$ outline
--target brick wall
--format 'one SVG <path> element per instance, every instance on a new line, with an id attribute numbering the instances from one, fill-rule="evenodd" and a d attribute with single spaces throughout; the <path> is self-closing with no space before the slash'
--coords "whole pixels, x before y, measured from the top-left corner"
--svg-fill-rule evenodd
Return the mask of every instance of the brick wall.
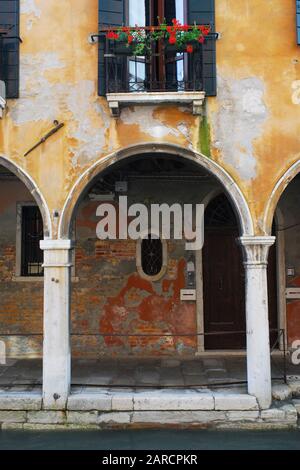
<path id="1" fill-rule="evenodd" d="M 184 241 L 173 240 L 167 242 L 168 257 L 166 273 L 160 280 L 152 282 L 140 276 L 136 266 L 136 242 L 131 240 L 97 240 L 96 235 L 96 225 L 99 220 L 96 216 L 96 210 L 99 204 L 86 198 L 79 207 L 76 223 L 76 275 L 79 281 L 72 284 L 72 353 L 74 357 L 125 356 L 189 355 L 195 353 L 197 342 L 196 337 L 179 336 L 182 334 L 195 334 L 197 330 L 196 319 L 196 302 L 180 302 L 180 289 L 186 287 L 186 261 L 187 257 Z M 162 183 L 142 183 L 131 184 L 128 196 L 128 204 L 144 202 L 175 203 L 178 197 L 181 202 L 196 202 L 197 198 L 186 185 L 182 184 L 178 195 L 178 185 Z"/>
<path id="2" fill-rule="evenodd" d="M 16 280 L 16 208 L 18 202 L 28 202 L 32 201 L 32 196 L 20 181 L 1 181 L 0 224 L 0 281 L 1 285 L 0 296 L 0 340 L 5 341 L 7 353 L 9 357 L 40 357 L 42 353 L 43 307 L 43 282 L 39 281 L 33 282 Z"/>
<path id="3" fill-rule="evenodd" d="M 80 280 L 72 285 L 72 332 L 81 334 L 72 336 L 72 351 L 74 356 L 80 357 L 85 356 L 96 357 L 106 355 L 120 356 L 134 355 L 190 354 L 195 352 L 196 338 L 162 336 L 144 336 L 162 334 L 175 335 L 196 332 L 196 303 L 180 303 L 180 289 L 185 287 L 185 268 L 186 264 L 183 244 L 168 243 L 168 267 L 165 276 L 157 282 L 149 282 L 138 275 L 136 267 L 136 241 L 101 241 L 90 238 L 84 240 L 80 238 L 76 246 L 76 274 Z M 143 336 L 118 336 L 118 334 L 128 335 L 136 333 Z M 80 228 L 81 221 L 80 216 L 77 221 L 77 228 Z M 94 336 L 103 333 L 110 336 Z"/>

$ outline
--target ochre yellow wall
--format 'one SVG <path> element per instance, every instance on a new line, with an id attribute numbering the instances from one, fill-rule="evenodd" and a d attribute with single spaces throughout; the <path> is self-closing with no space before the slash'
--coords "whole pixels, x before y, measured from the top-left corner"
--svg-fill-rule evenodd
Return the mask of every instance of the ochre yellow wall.
<path id="1" fill-rule="evenodd" d="M 173 143 L 199 151 L 207 147 L 207 142 L 199 142 L 206 132 L 200 132 L 200 119 L 181 107 L 169 107 L 165 106 L 126 108 L 117 120 L 110 117 L 106 99 L 97 97 L 97 45 L 88 44 L 88 35 L 98 30 L 98 0 L 21 0 L 21 44 L 20 99 L 8 101 L 7 111 L 0 123 L 0 153 L 18 164 L 32 176 L 47 201 L 50 211 L 61 210 L 71 188 L 77 179 L 93 162 L 119 149 L 143 142 L 158 142 Z M 262 217 L 269 197 L 278 179 L 300 156 L 300 47 L 295 44 L 295 0 L 216 0 L 216 29 L 223 35 L 217 43 L 218 97 L 207 99 L 207 120 L 211 135 L 210 157 L 222 165 L 238 184 L 246 197 L 252 212 L 256 233 L 262 233 Z M 65 123 L 65 127 L 26 158 L 23 154 L 52 128 L 54 118 Z"/>

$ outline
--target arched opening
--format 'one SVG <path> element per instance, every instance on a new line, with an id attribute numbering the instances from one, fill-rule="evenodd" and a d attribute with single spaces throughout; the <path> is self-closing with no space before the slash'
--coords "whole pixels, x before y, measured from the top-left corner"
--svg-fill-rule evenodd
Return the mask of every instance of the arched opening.
<path id="1" fill-rule="evenodd" d="M 76 211 L 81 200 L 97 178 L 103 171 L 108 169 L 113 165 L 126 159 L 144 155 L 166 156 L 185 159 L 192 162 L 201 168 L 217 180 L 223 190 L 225 189 L 228 196 L 232 202 L 236 214 L 239 222 L 240 232 L 241 235 L 254 236 L 254 231 L 253 222 L 249 208 L 245 198 L 237 184 L 229 174 L 219 165 L 213 160 L 201 154 L 173 144 L 154 143 L 131 146 L 102 158 L 96 162 L 81 175 L 74 185 L 68 196 L 63 209 L 59 223 L 58 234 L 59 238 L 64 239 L 70 239 L 73 235 L 73 222 Z"/>
<path id="2" fill-rule="evenodd" d="M 300 260 L 299 256 L 300 224 L 299 208 L 300 198 L 300 176 L 298 173 L 292 180 L 284 185 L 283 191 L 279 198 L 275 211 L 273 226 L 276 222 L 277 243 L 277 269 L 278 297 L 277 301 L 278 307 L 278 322 L 279 328 L 285 330 L 285 338 L 288 348 L 291 352 L 297 348 L 296 342 L 300 339 Z M 283 348 L 283 342 L 281 338 L 281 348 Z M 296 367 L 294 371 L 296 374 Z"/>
<path id="3" fill-rule="evenodd" d="M 40 241 L 51 234 L 51 230 L 49 212 L 39 191 L 32 179 L 12 163 L 1 157 L 0 162 L 0 259 L 0 340 L 2 353 L 1 358 L 1 364 L 6 366 L 1 372 L 1 386 L 7 386 L 6 390 L 13 390 L 17 386 L 19 391 L 26 390 L 32 390 L 37 383 L 40 389 L 42 373 L 43 317 L 43 254 L 39 246 Z"/>
<path id="4" fill-rule="evenodd" d="M 94 380 L 90 379 L 95 385 L 147 383 L 143 371 L 149 366 L 151 370 L 151 384 L 165 383 L 175 381 L 174 385 L 193 380 L 182 375 L 170 378 L 162 376 L 161 362 L 171 358 L 178 362 L 195 358 L 199 351 L 199 336 L 203 337 L 204 330 L 201 326 L 198 302 L 203 302 L 198 281 L 203 276 L 198 270 L 199 251 L 186 250 L 185 239 L 172 236 L 160 245 L 160 269 L 151 276 L 145 270 L 147 253 L 136 249 L 139 243 L 142 248 L 142 241 L 122 238 L 101 240 L 96 237 L 96 229 L 99 219 L 96 214 L 100 204 L 112 204 L 116 214 L 116 231 L 120 230 L 121 197 L 127 197 L 127 208 L 141 203 L 150 210 L 152 204 L 166 204 L 170 207 L 177 203 L 182 209 L 184 204 L 200 204 L 212 192 L 223 193 L 225 189 L 218 178 L 194 160 L 166 152 L 144 152 L 139 155 L 129 156 L 120 159 L 98 171 L 94 170 L 84 176 L 78 185 L 84 187 L 76 204 L 65 206 L 64 215 L 74 213 L 74 225 L 73 232 L 76 236 L 74 281 L 72 285 L 72 313 L 71 320 L 72 330 L 73 384 L 82 383 L 85 367 L 102 362 L 93 371 Z M 244 207 L 237 208 L 235 188 L 232 182 L 230 196 L 235 202 L 232 211 L 235 222 L 235 238 L 247 227 L 252 231 L 252 223 L 243 214 L 248 213 Z M 63 233 L 69 225 L 63 219 L 60 228 Z M 171 215 L 171 235 L 177 220 Z M 132 216 L 127 216 L 126 222 L 130 223 Z M 166 256 L 162 255 L 166 245 Z"/>

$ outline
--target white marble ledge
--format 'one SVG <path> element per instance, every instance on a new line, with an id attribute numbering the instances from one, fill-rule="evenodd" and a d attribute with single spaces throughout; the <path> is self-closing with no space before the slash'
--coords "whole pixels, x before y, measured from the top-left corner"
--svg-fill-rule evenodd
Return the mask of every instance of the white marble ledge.
<path id="1" fill-rule="evenodd" d="M 164 92 L 144 92 L 122 93 L 109 93 L 106 95 L 110 110 L 113 117 L 119 117 L 120 113 L 120 108 L 123 106 L 138 105 L 150 105 L 172 103 L 170 104 L 188 105 L 192 105 L 192 111 L 194 115 L 202 115 L 202 109 L 205 97 L 205 92 L 201 91 L 182 91 L 176 92 L 166 91 Z"/>

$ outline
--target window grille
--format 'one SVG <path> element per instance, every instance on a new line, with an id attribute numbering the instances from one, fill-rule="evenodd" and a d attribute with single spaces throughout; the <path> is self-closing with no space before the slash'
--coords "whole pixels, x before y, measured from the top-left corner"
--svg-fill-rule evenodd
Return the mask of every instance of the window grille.
<path id="1" fill-rule="evenodd" d="M 161 271 L 163 266 L 163 250 L 162 243 L 160 238 L 151 238 L 151 233 L 147 237 L 142 240 L 141 247 L 141 262 L 143 271 L 146 275 L 150 276 L 154 276 L 158 275 Z"/>
<path id="2" fill-rule="evenodd" d="M 22 206 L 22 235 L 21 258 L 21 276 L 43 276 L 43 253 L 40 247 L 40 240 L 43 239 L 43 223 L 41 214 L 39 208 L 36 206 Z"/>

